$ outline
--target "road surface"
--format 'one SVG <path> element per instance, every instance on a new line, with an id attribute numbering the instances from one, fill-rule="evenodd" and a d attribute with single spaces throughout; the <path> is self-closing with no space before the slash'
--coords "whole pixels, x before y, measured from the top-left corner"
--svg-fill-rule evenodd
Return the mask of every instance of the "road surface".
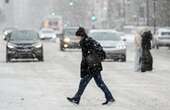
<path id="1" fill-rule="evenodd" d="M 81 50 L 68 50 L 64 52 L 59 51 L 59 42 L 54 43 L 50 42 L 44 42 L 44 53 L 45 61 L 41 62 L 26 60 L 28 61 L 16 61 L 9 63 L 5 63 L 5 43 L 0 36 L 0 103 L 0 110 L 170 110 L 170 57 L 170 51 L 166 48 L 161 48 L 158 50 L 152 50 L 152 54 L 154 58 L 154 69 L 152 72 L 148 72 L 142 73 L 134 72 L 134 50 L 133 46 L 128 46 L 127 57 L 127 63 L 118 62 L 114 62 L 108 61 L 103 63 L 104 70 L 102 72 L 103 78 L 111 91 L 113 95 L 116 100 L 116 102 L 109 106 L 102 106 L 101 103 L 105 101 L 104 95 L 100 89 L 96 86 L 93 80 L 90 83 L 83 94 L 82 99 L 79 106 L 75 106 L 66 100 L 66 96 L 73 96 L 77 89 L 79 82 L 80 78 L 79 76 L 81 56 Z"/>

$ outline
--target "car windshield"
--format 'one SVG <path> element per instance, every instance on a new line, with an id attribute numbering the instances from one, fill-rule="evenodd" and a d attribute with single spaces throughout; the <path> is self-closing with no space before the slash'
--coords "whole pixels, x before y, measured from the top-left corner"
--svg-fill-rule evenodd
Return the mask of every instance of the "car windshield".
<path id="1" fill-rule="evenodd" d="M 10 37 L 10 41 L 35 41 L 39 40 L 38 34 L 36 32 L 26 31 L 15 31 L 17 32 L 12 32 Z"/>
<path id="2" fill-rule="evenodd" d="M 65 29 L 64 32 L 65 35 L 70 37 L 74 37 L 76 32 L 76 29 Z"/>
<path id="3" fill-rule="evenodd" d="M 110 40 L 113 41 L 120 41 L 121 39 L 119 35 L 119 34 L 111 32 L 93 32 L 88 35 L 96 40 L 103 41 L 109 40 L 110 42 Z"/>
<path id="4" fill-rule="evenodd" d="M 170 32 L 162 32 L 161 35 L 170 35 Z"/>
<path id="5" fill-rule="evenodd" d="M 41 32 L 46 33 L 55 33 L 51 30 L 44 30 Z"/>

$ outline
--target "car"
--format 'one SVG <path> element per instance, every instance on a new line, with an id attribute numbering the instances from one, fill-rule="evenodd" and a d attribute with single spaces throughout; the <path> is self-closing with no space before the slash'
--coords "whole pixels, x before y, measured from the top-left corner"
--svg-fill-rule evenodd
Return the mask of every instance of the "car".
<path id="1" fill-rule="evenodd" d="M 154 45 L 158 50 L 159 48 L 160 47 L 170 47 L 170 28 L 159 28 L 156 33 L 154 37 Z"/>
<path id="2" fill-rule="evenodd" d="M 126 45 L 124 40 L 122 39 L 121 38 L 121 34 L 116 31 L 117 30 L 101 29 L 93 29 L 95 30 L 90 30 L 88 34 L 88 36 L 93 38 L 93 39 L 97 41 L 102 45 L 104 50 L 106 53 L 106 59 L 113 59 L 115 61 L 119 61 L 119 60 L 123 62 L 126 62 Z"/>
<path id="3" fill-rule="evenodd" d="M 127 26 L 123 26 L 123 32 L 127 34 L 134 34 L 136 30 L 136 27 L 132 25 L 125 25 Z"/>
<path id="4" fill-rule="evenodd" d="M 18 29 L 13 27 L 9 27 L 4 29 L 3 29 L 2 33 L 4 41 L 5 40 L 9 39 L 8 38 L 9 32 L 10 34 L 13 30 L 14 31 Z"/>
<path id="5" fill-rule="evenodd" d="M 64 28 L 64 32 L 63 36 L 60 37 L 60 50 L 63 51 L 66 49 L 71 48 L 80 48 L 79 42 L 80 40 L 80 38 L 75 36 L 76 30 L 77 32 L 78 27 L 66 27 L 68 28 Z"/>
<path id="6" fill-rule="evenodd" d="M 51 40 L 55 42 L 56 40 L 56 34 L 54 30 L 49 28 L 42 28 L 39 32 L 40 39 L 43 40 Z"/>
<path id="7" fill-rule="evenodd" d="M 6 62 L 10 62 L 12 59 L 27 58 L 36 58 L 40 61 L 44 61 L 43 52 L 43 45 L 40 40 L 39 35 L 37 32 L 30 30 L 16 30 L 18 31 L 14 31 L 10 33 L 9 38 L 7 41 L 6 46 Z"/>

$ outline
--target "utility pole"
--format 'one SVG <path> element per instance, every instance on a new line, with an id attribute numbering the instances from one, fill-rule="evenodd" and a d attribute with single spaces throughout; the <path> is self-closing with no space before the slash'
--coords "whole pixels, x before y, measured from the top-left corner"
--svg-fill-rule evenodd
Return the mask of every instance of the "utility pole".
<path id="1" fill-rule="evenodd" d="M 150 14 L 149 5 L 149 0 L 146 0 L 146 25 L 149 26 L 149 12 Z"/>
<path id="2" fill-rule="evenodd" d="M 153 0 L 153 7 L 154 19 L 154 35 L 156 32 L 156 21 L 157 23 L 156 18 L 156 4 L 157 0 Z"/>
<path id="3" fill-rule="evenodd" d="M 127 1 L 123 0 L 123 15 L 124 21 L 124 25 L 126 25 L 126 2 Z"/>

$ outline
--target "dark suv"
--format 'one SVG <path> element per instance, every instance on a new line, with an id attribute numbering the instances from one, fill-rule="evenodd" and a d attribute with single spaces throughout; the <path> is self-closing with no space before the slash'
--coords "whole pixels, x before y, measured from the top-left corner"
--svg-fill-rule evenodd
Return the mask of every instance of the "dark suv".
<path id="1" fill-rule="evenodd" d="M 77 32 L 78 27 L 68 27 L 64 29 L 64 33 L 62 37 L 60 37 L 60 50 L 63 51 L 68 48 L 79 48 L 80 47 L 79 44 L 80 39 L 79 38 L 75 36 L 76 30 Z"/>
<path id="2" fill-rule="evenodd" d="M 10 59 L 16 58 L 14 59 L 23 58 L 36 58 L 40 61 L 41 61 L 45 60 L 43 58 L 43 46 L 41 42 L 40 43 L 40 39 L 38 33 L 33 31 L 27 30 L 19 30 L 21 31 L 17 30 L 19 31 L 14 31 L 11 33 L 10 34 L 8 40 L 7 38 L 6 51 L 6 62 L 10 62 L 12 60 Z"/>

